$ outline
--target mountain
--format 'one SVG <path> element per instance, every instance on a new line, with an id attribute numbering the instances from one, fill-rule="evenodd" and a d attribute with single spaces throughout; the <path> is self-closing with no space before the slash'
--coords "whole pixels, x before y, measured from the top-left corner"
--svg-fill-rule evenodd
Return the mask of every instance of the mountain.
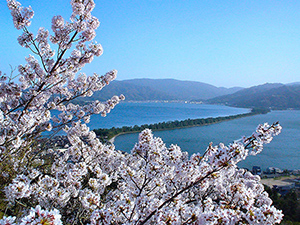
<path id="1" fill-rule="evenodd" d="M 183 81 L 172 79 L 130 79 L 132 80 L 114 81 L 109 85 L 102 90 L 96 93 L 90 98 L 85 99 L 92 100 L 98 99 L 102 101 L 106 100 L 110 98 L 114 95 L 124 94 L 127 100 L 139 101 L 156 100 L 194 100 L 196 99 L 201 101 L 223 95 L 230 94 L 242 89 L 238 87 L 231 88 L 217 87 L 205 83 L 192 81 Z"/>
<path id="2" fill-rule="evenodd" d="M 292 85 L 287 85 L 276 83 L 271 84 L 267 83 L 267 84 L 256 86 L 238 91 L 235 93 L 231 94 L 210 99 L 206 101 L 206 103 L 213 104 L 223 104 L 231 106 L 240 107 L 251 108 L 256 107 L 260 108 L 262 107 L 266 108 L 279 109 L 286 109 L 291 108 L 300 109 L 300 85 L 296 83 Z"/>
<path id="3" fill-rule="evenodd" d="M 289 86 L 300 85 L 300 82 L 295 82 L 291 83 L 285 84 Z"/>
<path id="4" fill-rule="evenodd" d="M 103 101 L 108 99 L 115 95 L 121 95 L 121 94 L 125 95 L 127 101 L 128 100 L 138 101 L 159 100 L 174 100 L 177 98 L 165 92 L 158 90 L 153 89 L 151 86 L 143 86 L 128 82 L 122 81 L 114 81 L 100 91 L 95 93 L 92 97 L 93 99 L 97 99 Z"/>

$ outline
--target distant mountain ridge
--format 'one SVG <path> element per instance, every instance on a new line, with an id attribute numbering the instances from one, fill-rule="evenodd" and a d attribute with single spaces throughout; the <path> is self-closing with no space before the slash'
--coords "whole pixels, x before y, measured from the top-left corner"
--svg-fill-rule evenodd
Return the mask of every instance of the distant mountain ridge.
<path id="1" fill-rule="evenodd" d="M 99 92 L 95 92 L 93 96 L 89 98 L 82 98 L 78 101 L 84 104 L 87 101 L 96 100 L 105 101 L 115 95 L 119 95 L 124 94 L 127 101 L 170 101 L 174 100 L 189 101 L 201 101 L 208 104 L 221 104 L 235 107 L 250 108 L 290 109 L 288 108 L 300 109 L 300 82 L 296 82 L 287 84 L 277 83 L 268 83 L 248 88 L 235 87 L 231 88 L 217 87 L 206 83 L 193 81 L 183 81 L 172 79 L 130 79 L 132 80 L 114 81 L 109 85 Z"/>
<path id="2" fill-rule="evenodd" d="M 269 83 L 244 89 L 228 95 L 220 96 L 207 100 L 206 103 L 213 104 L 222 104 L 230 106 L 247 108 L 260 107 L 275 109 L 287 109 L 291 108 L 296 109 L 300 109 L 300 83 L 296 82 L 295 83 L 287 84 L 286 85 L 279 83 Z"/>
<path id="3" fill-rule="evenodd" d="M 111 82 L 111 84 L 104 88 L 100 91 L 95 93 L 91 98 L 84 98 L 86 99 L 93 100 L 97 99 L 103 101 L 108 99 L 114 95 L 124 94 L 127 101 L 137 101 L 160 100 L 194 100 L 196 99 L 201 101 L 220 96 L 233 93 L 237 91 L 243 89 L 239 87 L 230 88 L 218 87 L 205 83 L 193 81 L 183 81 L 172 79 L 130 79 L 132 80 L 115 81 Z"/>

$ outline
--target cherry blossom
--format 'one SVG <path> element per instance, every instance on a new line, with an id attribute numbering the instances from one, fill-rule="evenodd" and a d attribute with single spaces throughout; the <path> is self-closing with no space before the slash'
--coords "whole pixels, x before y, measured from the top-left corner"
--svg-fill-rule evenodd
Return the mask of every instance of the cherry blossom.
<path id="1" fill-rule="evenodd" d="M 5 197 L 6 210 L 0 224 L 162 224 L 279 224 L 283 216 L 281 211 L 274 208 L 258 176 L 238 167 L 238 163 L 251 155 L 257 155 L 263 150 L 263 146 L 271 141 L 281 130 L 279 123 L 259 125 L 252 135 L 233 142 L 227 146 L 221 143 L 217 145 L 210 144 L 204 153 L 189 154 L 176 145 L 166 146 L 162 139 L 154 136 L 149 128 L 140 133 L 138 142 L 129 154 L 116 150 L 113 144 L 102 143 L 88 127 L 91 115 L 98 114 L 105 116 L 121 101 L 125 99 L 123 95 L 113 96 L 105 102 L 94 101 L 84 105 L 75 104 L 73 100 L 80 97 L 88 97 L 99 91 L 116 78 L 117 70 L 112 70 L 103 75 L 93 74 L 89 76 L 80 70 L 103 52 L 102 46 L 94 40 L 99 23 L 98 19 L 91 15 L 96 3 L 92 0 L 71 0 L 72 14 L 69 21 L 58 15 L 52 18 L 51 32 L 41 27 L 35 35 L 27 29 L 34 14 L 32 7 L 24 8 L 16 0 L 7 0 L 7 4 L 13 18 L 14 26 L 23 32 L 18 39 L 20 46 L 30 49 L 31 53 L 26 59 L 26 64 L 18 67 L 18 81 L 0 72 L 0 163 L 1 192 Z M 54 134 L 62 129 L 65 133 L 69 144 L 62 149 L 48 147 L 44 137 L 46 131 Z M 58 111 L 57 115 L 52 114 L 53 110 Z"/>

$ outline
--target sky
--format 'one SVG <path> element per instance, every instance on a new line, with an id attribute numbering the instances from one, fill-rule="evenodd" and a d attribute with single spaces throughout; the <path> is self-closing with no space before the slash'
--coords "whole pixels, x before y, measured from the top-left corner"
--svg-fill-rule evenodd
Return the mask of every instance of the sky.
<path id="1" fill-rule="evenodd" d="M 81 71 L 89 75 L 96 73 L 103 74 L 113 69 L 118 69 L 118 80 L 123 80 L 137 78 L 171 78 L 182 80 L 198 81 L 211 84 L 220 87 L 248 87 L 265 83 L 287 83 L 300 81 L 300 0 L 294 0 L 104 0 L 95 0 L 96 6 L 92 14 L 100 20 L 100 25 L 95 40 L 103 45 L 104 53 Z M 0 70 L 8 74 L 20 64 L 24 64 L 24 58 L 31 53 L 17 44 L 17 37 L 22 33 L 14 28 L 10 12 L 6 6 L 6 1 L 2 0 L 0 4 Z M 68 0 L 54 0 L 48 1 L 22 0 L 22 5 L 27 6 L 31 5 L 35 13 L 30 29 L 34 34 L 41 27 L 51 30 L 51 18 L 55 15 L 61 15 L 67 20 L 71 14 L 71 8 Z"/>

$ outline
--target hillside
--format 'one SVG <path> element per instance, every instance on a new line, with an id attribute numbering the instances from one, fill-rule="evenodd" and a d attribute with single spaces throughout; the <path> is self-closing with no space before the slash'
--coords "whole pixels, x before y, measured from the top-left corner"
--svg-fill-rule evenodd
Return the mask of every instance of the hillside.
<path id="1" fill-rule="evenodd" d="M 263 107 L 275 109 L 287 109 L 289 108 L 300 109 L 300 85 L 298 84 L 289 85 L 279 84 L 267 84 L 256 86 L 250 88 L 244 89 L 232 94 L 218 97 L 207 100 L 206 103 L 213 104 L 223 104 L 231 106 L 240 107 L 250 108 L 255 107 Z"/>
<path id="2" fill-rule="evenodd" d="M 112 96 L 117 95 L 124 94 L 127 100 L 137 101 L 158 100 L 194 100 L 196 99 L 200 101 L 224 95 L 231 94 L 237 91 L 243 89 L 238 87 L 232 88 L 215 87 L 215 86 L 200 82 L 190 81 L 183 81 L 172 79 L 131 79 L 133 80 L 114 81 L 100 92 L 96 92 L 92 98 L 85 98 L 85 100 L 92 100 L 97 99 L 102 101 L 106 100 Z"/>
<path id="3" fill-rule="evenodd" d="M 121 94 L 125 95 L 127 101 L 128 100 L 140 101 L 157 100 L 176 100 L 176 97 L 169 94 L 169 93 L 158 90 L 153 89 L 151 86 L 143 86 L 132 83 L 131 83 L 124 81 L 114 81 L 100 91 L 95 93 L 93 97 L 91 98 L 100 100 L 102 101 L 110 98 L 114 95 L 121 95 Z"/>
<path id="4" fill-rule="evenodd" d="M 134 79 L 132 80 L 128 80 L 122 81 L 126 84 L 132 84 L 144 87 L 149 87 L 154 90 L 169 94 L 178 100 L 191 100 L 198 99 L 203 100 L 223 95 L 230 94 L 242 89 L 237 87 L 236 88 L 232 88 L 216 87 L 212 85 L 206 83 L 193 81 L 183 81 L 172 79 Z"/>

